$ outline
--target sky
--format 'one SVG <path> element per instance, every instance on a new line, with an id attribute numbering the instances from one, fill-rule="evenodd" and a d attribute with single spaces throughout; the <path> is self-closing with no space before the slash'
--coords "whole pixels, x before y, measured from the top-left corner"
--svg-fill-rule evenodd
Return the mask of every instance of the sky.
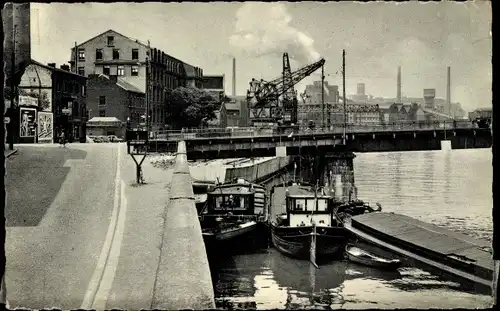
<path id="1" fill-rule="evenodd" d="M 347 95 L 356 93 L 356 83 L 366 83 L 366 93 L 375 97 L 396 98 L 396 82 L 397 66 L 402 66 L 402 96 L 422 97 L 423 88 L 435 88 L 437 97 L 446 98 L 446 67 L 451 66 L 451 102 L 460 102 L 466 111 L 491 105 L 492 66 L 491 61 L 491 6 L 488 1 L 477 0 L 463 3 L 453 2 L 421 3 L 342 2 L 248 3 L 226 2 L 200 3 L 73 3 L 31 4 L 31 26 L 32 58 L 43 63 L 55 62 L 58 66 L 69 61 L 71 47 L 110 29 L 144 42 L 150 41 L 152 46 L 188 63 L 202 68 L 205 74 L 225 74 L 226 93 L 231 94 L 232 58 L 236 57 L 236 95 L 245 95 L 251 78 L 271 80 L 282 74 L 282 52 L 289 52 L 293 71 L 324 57 L 326 81 L 342 88 L 342 50 L 346 49 L 346 91 Z M 306 84 L 320 79 L 320 69 L 298 85 L 298 91 L 302 92 Z"/>

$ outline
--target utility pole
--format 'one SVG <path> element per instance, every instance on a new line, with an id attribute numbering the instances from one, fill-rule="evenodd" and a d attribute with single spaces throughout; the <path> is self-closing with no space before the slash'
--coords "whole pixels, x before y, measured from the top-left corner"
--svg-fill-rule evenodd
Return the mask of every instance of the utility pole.
<path id="1" fill-rule="evenodd" d="M 15 131 L 14 124 L 17 124 L 14 120 L 17 114 L 17 108 L 15 104 L 16 95 L 15 85 L 15 81 L 14 77 L 16 68 L 15 59 L 16 39 L 17 25 L 14 25 L 13 34 L 13 46 L 11 54 L 11 72 L 10 76 L 11 80 L 11 100 L 10 113 L 11 111 L 10 121 L 8 125 L 8 141 L 10 150 L 14 150 L 14 135 Z"/>
<path id="2" fill-rule="evenodd" d="M 324 77 L 325 79 L 324 72 L 324 65 L 322 65 L 321 78 L 321 92 L 322 110 L 322 126 L 323 130 L 325 126 L 325 110 L 324 93 Z"/>
<path id="3" fill-rule="evenodd" d="M 150 122 L 150 112 L 149 114 L 150 108 L 150 73 L 151 75 L 150 58 L 152 57 L 151 53 L 150 42 L 148 39 L 148 55 L 146 59 L 146 112 L 146 127 L 147 135 L 146 142 L 150 141 L 149 140 L 150 130 L 151 125 Z M 147 147 L 147 142 L 146 145 Z"/>
<path id="4" fill-rule="evenodd" d="M 346 137 L 347 117 L 347 109 L 346 111 L 347 106 L 346 101 L 347 103 L 346 95 L 345 76 L 345 48 L 343 51 L 342 58 L 343 56 L 342 66 L 343 86 L 343 102 L 344 118 L 344 122 L 343 139 L 343 143 L 345 146 L 346 142 Z"/>

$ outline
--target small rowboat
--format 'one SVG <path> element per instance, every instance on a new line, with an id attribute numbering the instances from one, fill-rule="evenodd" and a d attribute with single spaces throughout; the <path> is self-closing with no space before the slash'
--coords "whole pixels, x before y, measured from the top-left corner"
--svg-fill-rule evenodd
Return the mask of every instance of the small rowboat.
<path id="1" fill-rule="evenodd" d="M 380 257 L 352 245 L 348 245 L 346 248 L 346 254 L 348 259 L 353 262 L 364 265 L 383 269 L 394 270 L 398 268 L 402 265 L 402 261 L 398 259 L 388 259 Z"/>

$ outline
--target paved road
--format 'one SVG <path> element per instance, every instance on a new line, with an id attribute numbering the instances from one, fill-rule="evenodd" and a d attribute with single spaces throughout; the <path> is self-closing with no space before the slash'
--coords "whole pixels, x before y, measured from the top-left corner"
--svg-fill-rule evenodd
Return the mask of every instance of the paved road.
<path id="1" fill-rule="evenodd" d="M 6 244 L 7 270 L 6 279 L 7 297 L 10 307 L 76 309 L 103 309 L 107 306 L 131 309 L 150 308 L 160 251 L 164 208 L 168 198 L 167 186 L 171 175 L 147 165 L 144 169 L 145 178 L 149 183 L 138 188 L 132 186 L 135 177 L 133 162 L 126 152 L 123 144 L 73 144 L 65 149 L 56 145 L 36 146 L 18 146 L 18 153 L 7 159 L 7 171 Z"/>

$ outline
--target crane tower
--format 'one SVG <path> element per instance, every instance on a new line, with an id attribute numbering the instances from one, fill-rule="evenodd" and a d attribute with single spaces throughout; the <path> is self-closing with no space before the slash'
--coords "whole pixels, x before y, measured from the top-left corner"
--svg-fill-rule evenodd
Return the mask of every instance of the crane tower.
<path id="1" fill-rule="evenodd" d="M 249 90 L 247 92 L 247 101 L 250 112 L 250 118 L 254 126 L 279 125 L 286 125 L 297 124 L 297 111 L 298 107 L 297 94 L 294 88 L 296 84 L 323 66 L 325 60 L 323 59 L 292 72 L 290 66 L 288 54 L 284 52 L 283 57 L 283 71 L 281 76 L 273 81 L 268 81 L 252 79 Z"/>

